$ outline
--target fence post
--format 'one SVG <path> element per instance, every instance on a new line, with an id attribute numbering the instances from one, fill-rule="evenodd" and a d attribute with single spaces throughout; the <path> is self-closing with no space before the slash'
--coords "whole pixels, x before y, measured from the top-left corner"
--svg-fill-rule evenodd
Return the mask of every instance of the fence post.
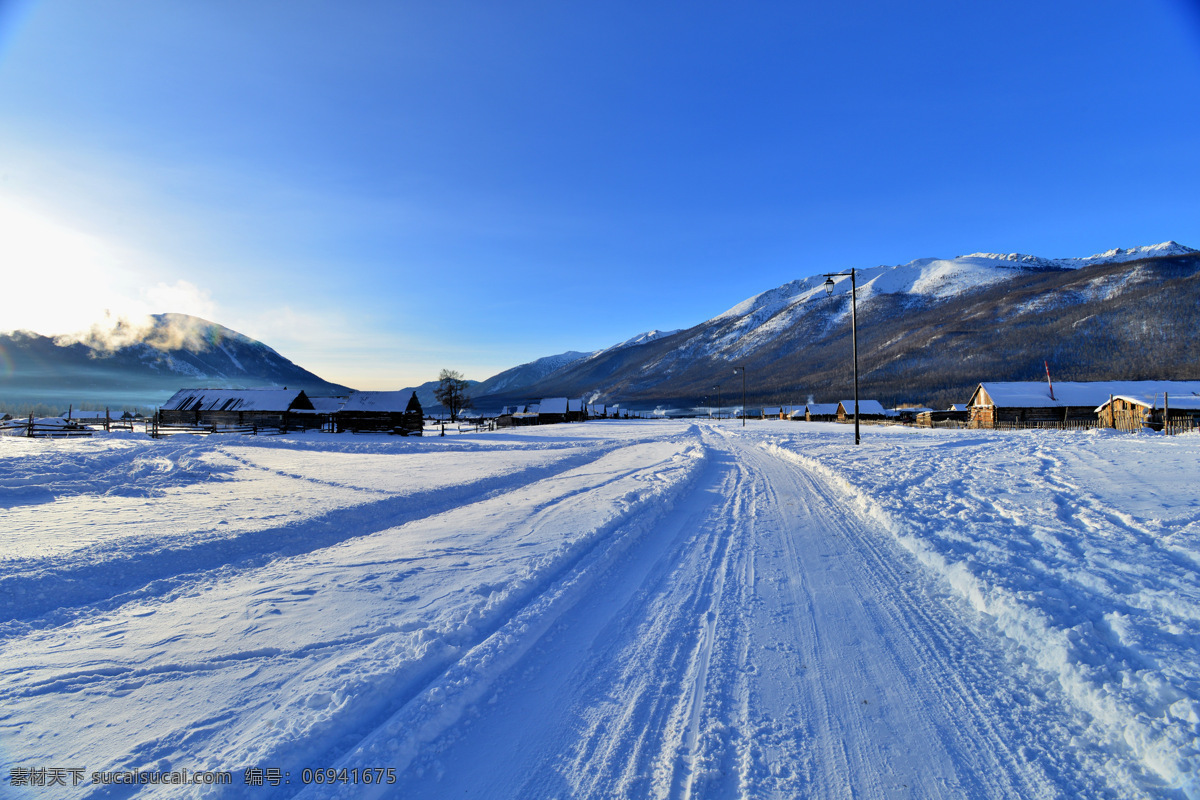
<path id="1" fill-rule="evenodd" d="M 1163 429 L 1164 435 L 1169 435 L 1168 425 L 1169 427 L 1169 406 L 1168 393 L 1164 391 L 1163 425 Z"/>
<path id="2" fill-rule="evenodd" d="M 30 413 L 26 437 L 33 438 L 34 434 L 33 430 L 34 426 L 34 418 L 32 413 Z"/>

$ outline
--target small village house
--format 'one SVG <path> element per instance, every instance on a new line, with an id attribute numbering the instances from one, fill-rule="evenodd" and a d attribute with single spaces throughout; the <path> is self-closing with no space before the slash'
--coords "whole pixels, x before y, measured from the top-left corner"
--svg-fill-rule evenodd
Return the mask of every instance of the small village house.
<path id="1" fill-rule="evenodd" d="M 943 410 L 921 409 L 916 412 L 914 423 L 916 427 L 935 428 L 962 428 L 967 426 L 967 410 L 952 409 Z"/>
<path id="2" fill-rule="evenodd" d="M 1169 428 L 1187 430 L 1200 428 L 1200 394 L 1173 395 L 1169 391 L 1144 395 L 1115 395 L 1095 410 L 1099 425 L 1126 431 L 1138 431 L 1148 428 L 1161 431 L 1165 423 Z"/>
<path id="3" fill-rule="evenodd" d="M 547 424 L 562 423 L 567 421 L 569 404 L 567 397 L 558 397 L 556 398 L 546 398 L 541 401 L 538 408 L 539 420 L 539 424 Z"/>
<path id="4" fill-rule="evenodd" d="M 858 420 L 883 420 L 889 418 L 887 411 L 878 400 L 863 400 L 859 399 L 858 404 Z M 839 402 L 836 409 L 836 421 L 841 422 L 853 422 L 855 417 L 855 401 L 852 399 Z"/>
<path id="5" fill-rule="evenodd" d="M 838 403 L 808 403 L 805 408 L 805 420 L 810 422 L 817 421 L 837 421 L 838 415 Z"/>

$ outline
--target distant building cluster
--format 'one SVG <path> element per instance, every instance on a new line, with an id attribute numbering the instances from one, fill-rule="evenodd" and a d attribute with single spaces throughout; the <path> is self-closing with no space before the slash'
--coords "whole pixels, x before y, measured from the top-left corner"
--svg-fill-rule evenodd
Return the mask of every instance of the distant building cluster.
<path id="1" fill-rule="evenodd" d="M 980 383 L 964 406 L 940 410 L 925 408 L 886 409 L 876 400 L 858 400 L 858 415 L 861 422 L 893 422 L 911 424 L 921 427 L 952 427 L 1007 430 L 1045 428 L 1060 429 L 1108 428 L 1127 431 L 1162 430 L 1173 433 L 1200 429 L 1200 381 L 1138 381 L 1052 382 L 1048 381 Z M 809 403 L 804 405 L 763 408 L 762 417 L 799 421 L 851 422 L 854 418 L 854 400 L 844 400 L 836 403 Z"/>
<path id="2" fill-rule="evenodd" d="M 570 422 L 579 422 L 596 419 L 615 419 L 622 418 L 622 411 L 619 405 L 612 405 L 562 397 L 543 399 L 537 403 L 509 406 L 504 407 L 494 420 L 497 427 L 513 427 Z M 625 411 L 624 418 L 631 418 L 631 414 Z"/>

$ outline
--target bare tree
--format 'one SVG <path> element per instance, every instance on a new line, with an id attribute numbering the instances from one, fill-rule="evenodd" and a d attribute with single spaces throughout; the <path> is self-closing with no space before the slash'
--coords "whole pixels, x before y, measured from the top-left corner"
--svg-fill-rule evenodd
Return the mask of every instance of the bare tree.
<path id="1" fill-rule="evenodd" d="M 462 374 L 454 370 L 444 369 L 440 371 L 438 387 L 434 389 L 434 394 L 439 403 L 448 410 L 452 422 L 456 421 L 459 414 L 465 409 L 471 407 L 472 401 L 468 394 L 469 384 Z"/>

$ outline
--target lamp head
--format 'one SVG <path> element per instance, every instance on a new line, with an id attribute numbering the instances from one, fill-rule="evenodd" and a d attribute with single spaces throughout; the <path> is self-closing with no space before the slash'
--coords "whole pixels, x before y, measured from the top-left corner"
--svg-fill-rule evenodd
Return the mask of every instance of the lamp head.
<path id="1" fill-rule="evenodd" d="M 831 295 L 834 287 L 835 283 L 831 277 L 827 277 L 827 280 L 824 284 L 825 290 L 827 295 Z"/>

